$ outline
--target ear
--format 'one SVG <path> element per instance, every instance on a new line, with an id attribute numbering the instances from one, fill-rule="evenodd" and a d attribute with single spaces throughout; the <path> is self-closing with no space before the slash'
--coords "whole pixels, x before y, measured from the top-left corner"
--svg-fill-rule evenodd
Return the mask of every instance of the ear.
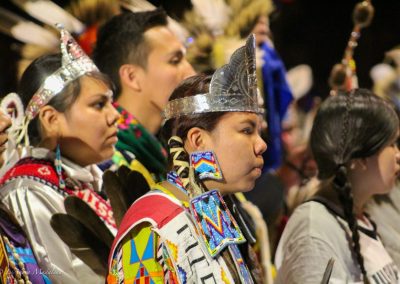
<path id="1" fill-rule="evenodd" d="M 358 169 L 363 171 L 367 169 L 367 165 L 368 163 L 367 158 L 359 158 L 357 159 L 353 159 L 350 163 L 350 169 L 353 170 Z"/>
<path id="2" fill-rule="evenodd" d="M 143 72 L 143 68 L 139 66 L 131 64 L 123 64 L 119 69 L 119 75 L 121 83 L 122 86 L 126 86 L 133 90 L 137 92 L 140 92 L 142 88 L 141 79 L 141 73 Z"/>
<path id="3" fill-rule="evenodd" d="M 40 122 L 44 136 L 47 137 L 57 137 L 60 135 L 61 127 L 61 117 L 62 113 L 58 112 L 54 107 L 47 105 L 43 107 L 42 107 L 38 115 L 38 118 Z"/>
<path id="4" fill-rule="evenodd" d="M 207 149 L 210 149 L 210 145 L 211 139 L 209 132 L 203 129 L 197 127 L 193 127 L 188 131 L 185 143 L 185 149 L 186 147 L 189 152 L 199 151 L 203 151 Z"/>

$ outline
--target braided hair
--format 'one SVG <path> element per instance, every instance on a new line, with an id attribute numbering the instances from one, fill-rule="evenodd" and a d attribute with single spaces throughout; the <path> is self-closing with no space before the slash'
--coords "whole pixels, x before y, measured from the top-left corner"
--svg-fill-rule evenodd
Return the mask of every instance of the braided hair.
<path id="1" fill-rule="evenodd" d="M 312 152 L 318 167 L 318 177 L 322 180 L 332 179 L 332 183 L 344 212 L 344 216 L 352 234 L 352 247 L 364 279 L 364 283 L 368 283 L 367 274 L 361 253 L 359 241 L 360 237 L 354 212 L 352 186 L 348 179 L 347 167 L 352 159 L 369 157 L 377 153 L 396 137 L 399 126 L 398 118 L 391 103 L 377 96 L 367 89 L 356 89 L 346 93 L 340 93 L 336 96 L 329 97 L 321 106 L 315 118 L 310 140 Z"/>

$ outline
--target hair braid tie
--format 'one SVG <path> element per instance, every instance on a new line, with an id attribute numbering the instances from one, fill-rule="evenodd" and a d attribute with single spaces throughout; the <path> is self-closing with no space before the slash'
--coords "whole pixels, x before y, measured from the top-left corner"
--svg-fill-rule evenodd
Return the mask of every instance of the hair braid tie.
<path id="1" fill-rule="evenodd" d="M 170 155 L 172 156 L 173 162 L 173 169 L 179 176 L 185 189 L 187 190 L 191 198 L 200 194 L 204 191 L 201 188 L 197 183 L 195 174 L 194 169 L 190 167 L 188 154 L 184 148 L 182 139 L 177 136 L 172 136 L 168 141 Z"/>
<path id="2" fill-rule="evenodd" d="M 181 138 L 177 136 L 172 136 L 168 141 L 169 151 L 171 156 L 173 160 L 173 169 L 179 176 L 182 182 L 184 187 L 188 190 L 189 182 L 189 159 L 188 155 L 183 146 L 183 142 Z"/>

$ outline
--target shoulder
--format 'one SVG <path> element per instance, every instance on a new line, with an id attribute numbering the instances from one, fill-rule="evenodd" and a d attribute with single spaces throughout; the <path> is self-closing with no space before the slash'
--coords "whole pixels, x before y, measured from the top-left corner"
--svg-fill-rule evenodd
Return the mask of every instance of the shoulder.
<path id="1" fill-rule="evenodd" d="M 152 190 L 134 202 L 128 210 L 123 219 L 121 223 L 120 230 L 124 230 L 130 227 L 134 227 L 135 223 L 140 223 L 143 221 L 147 221 L 155 227 L 160 227 L 178 214 L 183 212 L 184 208 L 182 207 L 180 202 L 176 198 L 158 190 Z"/>
<path id="2" fill-rule="evenodd" d="M 140 228 L 145 224 L 145 227 L 151 227 L 152 229 L 157 231 L 163 227 L 180 214 L 184 212 L 184 209 L 178 200 L 160 191 L 151 191 L 140 198 L 133 203 L 124 216 L 122 220 L 116 237 L 112 246 L 110 257 L 114 256 L 115 249 L 119 246 L 122 240 L 128 235 Z"/>
<path id="3" fill-rule="evenodd" d="M 58 177 L 55 170 L 53 162 L 43 159 L 36 159 L 29 157 L 20 160 L 17 164 L 7 171 L 4 176 L 0 180 L 0 186 L 10 182 L 16 179 L 29 179 L 37 181 L 44 183 L 50 183 L 58 186 Z"/>
<path id="4" fill-rule="evenodd" d="M 299 206 L 290 217 L 288 222 L 286 225 L 281 238 L 279 246 L 286 247 L 297 246 L 302 242 L 307 241 L 307 245 L 312 246 L 320 242 L 332 249 L 335 247 L 343 245 L 346 241 L 346 234 L 342 227 L 342 225 L 334 215 L 329 212 L 323 204 L 313 201 L 309 201 Z"/>
<path id="5" fill-rule="evenodd" d="M 304 203 L 297 208 L 291 216 L 285 228 L 279 243 L 280 250 L 289 250 L 293 249 L 300 250 L 311 250 L 317 252 L 323 247 L 325 251 L 329 251 L 331 252 L 345 248 L 348 248 L 346 233 L 341 222 L 331 213 L 327 209 L 323 204 L 314 201 L 310 201 Z"/>

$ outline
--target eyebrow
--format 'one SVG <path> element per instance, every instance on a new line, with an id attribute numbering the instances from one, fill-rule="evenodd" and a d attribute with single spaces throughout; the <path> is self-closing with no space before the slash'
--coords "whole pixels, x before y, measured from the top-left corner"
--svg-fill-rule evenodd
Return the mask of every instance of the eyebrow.
<path id="1" fill-rule="evenodd" d="M 107 90 L 106 92 L 93 95 L 92 97 L 102 97 L 102 98 L 104 97 L 108 99 L 113 100 L 113 92 L 111 90 Z"/>
<path id="2" fill-rule="evenodd" d="M 246 123 L 251 125 L 252 127 L 256 128 L 257 126 L 257 124 L 254 120 L 250 119 L 245 119 L 239 123 L 242 124 L 246 124 Z"/>
<path id="3" fill-rule="evenodd" d="M 170 56 L 174 56 L 178 55 L 185 56 L 186 54 L 186 49 L 183 47 L 172 51 L 167 54 Z"/>

